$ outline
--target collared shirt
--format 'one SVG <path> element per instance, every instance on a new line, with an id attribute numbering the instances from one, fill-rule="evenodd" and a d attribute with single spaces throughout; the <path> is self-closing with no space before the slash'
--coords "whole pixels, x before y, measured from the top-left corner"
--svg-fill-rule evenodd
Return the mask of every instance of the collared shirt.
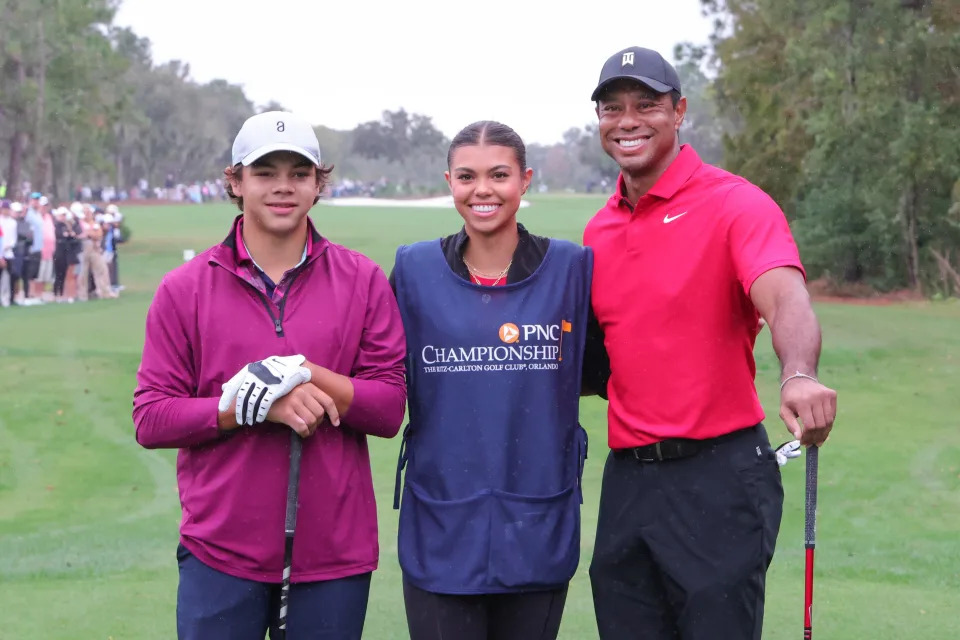
<path id="1" fill-rule="evenodd" d="M 265 271 L 253 258 L 248 249 L 242 236 L 242 221 L 238 225 L 238 254 L 241 253 L 240 247 L 242 247 L 242 252 L 247 258 L 241 258 L 241 264 L 244 260 L 248 260 L 255 268 L 265 288 L 265 292 L 268 297 L 272 298 L 276 290 L 277 286 Z M 284 272 L 281 281 L 290 273 L 297 269 L 306 262 L 310 241 L 309 236 L 304 244 L 304 248 L 299 262 L 291 269 Z"/>
<path id="2" fill-rule="evenodd" d="M 312 248 L 312 234 L 308 232 L 301 259 L 294 267 L 284 272 L 279 283 L 275 283 L 256 262 L 249 253 L 242 236 L 243 220 L 241 216 L 236 226 L 235 241 L 237 263 L 245 273 L 247 281 L 263 293 L 274 302 L 278 302 L 282 298 L 292 279 L 296 274 L 299 267 L 305 263 Z"/>
<path id="3" fill-rule="evenodd" d="M 622 174 L 616 192 L 586 226 L 584 244 L 594 249 L 593 308 L 603 332 L 612 372 L 609 383 L 609 444 L 614 449 L 640 446 L 668 438 L 711 438 L 760 422 L 764 415 L 754 385 L 755 365 L 752 353 L 760 317 L 749 296 L 751 285 L 763 272 L 784 265 L 804 270 L 783 212 L 764 192 L 741 177 L 703 163 L 692 148 L 684 144 L 678 156 L 649 191 L 633 207 L 626 197 Z"/>

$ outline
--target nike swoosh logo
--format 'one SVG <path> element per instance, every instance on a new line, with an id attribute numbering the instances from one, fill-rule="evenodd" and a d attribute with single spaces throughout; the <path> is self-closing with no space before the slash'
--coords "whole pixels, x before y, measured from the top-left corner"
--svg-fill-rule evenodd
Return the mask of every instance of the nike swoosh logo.
<path id="1" fill-rule="evenodd" d="M 669 214 L 665 216 L 663 220 L 664 224 L 667 224 L 676 220 L 685 215 L 686 215 L 687 211 L 684 211 L 684 212 L 672 217 L 669 216 Z"/>

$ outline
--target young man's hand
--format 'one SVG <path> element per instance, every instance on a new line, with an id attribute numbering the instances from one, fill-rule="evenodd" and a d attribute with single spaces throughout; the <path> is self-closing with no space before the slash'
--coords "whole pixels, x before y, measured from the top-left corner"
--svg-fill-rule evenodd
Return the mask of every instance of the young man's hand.
<path id="1" fill-rule="evenodd" d="M 324 418 L 329 418 L 333 424 L 339 424 L 339 414 L 334 400 L 328 395 L 312 384 L 306 382 L 296 387 L 286 395 L 274 402 L 266 417 L 268 421 L 284 424 L 290 427 L 302 437 L 308 437 L 314 433 Z"/>
<path id="2" fill-rule="evenodd" d="M 294 388 L 311 380 L 311 373 L 308 368 L 301 366 L 305 361 L 304 355 L 282 356 L 273 356 L 247 365 L 222 386 L 223 392 L 217 409 L 222 412 L 234 405 L 237 425 L 251 425 L 265 421 L 274 402 L 288 394 Z"/>

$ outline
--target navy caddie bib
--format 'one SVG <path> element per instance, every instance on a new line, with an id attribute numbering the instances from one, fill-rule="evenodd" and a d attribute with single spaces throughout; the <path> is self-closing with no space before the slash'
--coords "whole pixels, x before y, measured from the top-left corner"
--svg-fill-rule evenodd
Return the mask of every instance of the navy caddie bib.
<path id="1" fill-rule="evenodd" d="M 540 267 L 526 279 L 498 287 L 479 286 L 456 275 L 447 264 L 439 239 L 398 248 L 393 276 L 406 335 L 409 423 L 405 430 L 398 469 L 395 508 L 400 504 L 398 554 L 405 579 L 420 589 L 437 593 L 462 594 L 503 593 L 563 587 L 572 577 L 579 561 L 581 480 L 587 435 L 578 423 L 579 396 L 593 262 L 591 250 L 566 241 L 551 239 Z M 400 475 L 405 465 L 402 501 Z"/>

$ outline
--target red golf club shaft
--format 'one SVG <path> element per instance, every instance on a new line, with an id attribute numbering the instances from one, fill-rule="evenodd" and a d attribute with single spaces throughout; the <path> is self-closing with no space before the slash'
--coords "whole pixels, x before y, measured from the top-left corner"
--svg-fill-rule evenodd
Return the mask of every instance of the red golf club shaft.
<path id="1" fill-rule="evenodd" d="M 804 640 L 811 640 L 812 636 L 812 613 L 813 591 L 814 557 L 814 548 L 811 546 L 806 549 L 805 576 L 804 615 Z"/>
<path id="2" fill-rule="evenodd" d="M 805 581 L 804 604 L 804 640 L 812 640 L 812 618 L 815 540 L 817 500 L 818 460 L 819 448 L 811 445 L 806 451 L 806 493 L 805 516 Z"/>

